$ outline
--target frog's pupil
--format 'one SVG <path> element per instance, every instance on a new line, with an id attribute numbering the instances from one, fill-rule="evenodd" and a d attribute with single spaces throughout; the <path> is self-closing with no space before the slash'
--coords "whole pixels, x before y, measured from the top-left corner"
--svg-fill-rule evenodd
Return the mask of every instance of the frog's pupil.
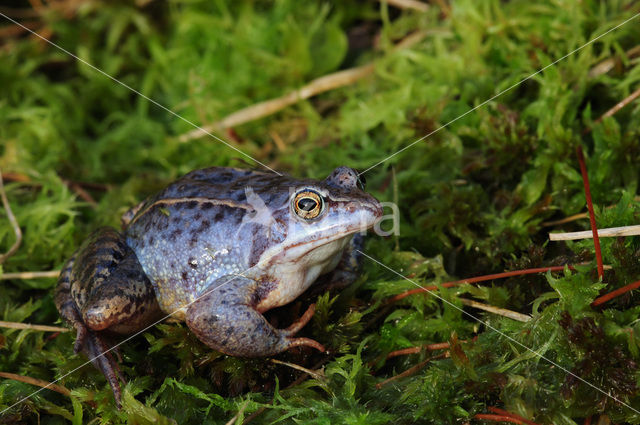
<path id="1" fill-rule="evenodd" d="M 300 209 L 307 212 L 311 211 L 317 206 L 317 202 L 311 198 L 304 198 L 299 201 L 298 205 Z"/>

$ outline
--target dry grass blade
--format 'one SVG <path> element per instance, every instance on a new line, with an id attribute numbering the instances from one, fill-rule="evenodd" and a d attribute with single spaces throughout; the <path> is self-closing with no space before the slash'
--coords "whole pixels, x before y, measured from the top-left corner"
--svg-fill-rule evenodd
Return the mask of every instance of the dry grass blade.
<path id="1" fill-rule="evenodd" d="M 368 64 L 360 67 L 338 72 L 324 76 L 312 81 L 307 85 L 299 89 L 277 98 L 261 102 L 242 109 L 229 115 L 217 122 L 191 131 L 180 136 L 178 140 L 181 142 L 186 142 L 204 136 L 208 132 L 220 131 L 229 128 L 262 118 L 275 113 L 302 100 L 307 99 L 323 92 L 340 87 L 352 84 L 373 72 L 374 68 L 373 64 Z"/>
<path id="2" fill-rule="evenodd" d="M 429 5 L 420 1 L 414 0 L 379 0 L 385 2 L 392 6 L 402 9 L 411 9 L 416 10 L 421 12 L 425 12 L 429 9 Z"/>
<path id="3" fill-rule="evenodd" d="M 199 128 L 179 136 L 178 141 L 187 142 L 204 136 L 209 132 L 221 131 L 233 127 L 271 115 L 302 100 L 310 98 L 324 92 L 350 85 L 373 73 L 375 66 L 374 62 L 358 67 L 336 72 L 317 78 L 301 88 L 290 92 L 280 97 L 260 102 L 237 111 L 210 125 L 204 125 Z M 417 31 L 407 36 L 394 47 L 394 51 L 407 48 L 424 39 L 428 33 L 424 31 Z"/>
<path id="4" fill-rule="evenodd" d="M 60 270 L 53 270 L 49 271 L 21 272 L 4 273 L 0 276 L 0 280 L 23 279 L 49 278 L 56 278 L 60 275 Z"/>
<path id="5" fill-rule="evenodd" d="M 289 367 L 306 373 L 310 375 L 316 379 L 321 380 L 325 378 L 322 374 L 301 366 L 293 363 L 281 361 L 276 359 L 271 359 L 272 363 L 284 365 Z"/>
<path id="6" fill-rule="evenodd" d="M 54 384 L 35 378 L 4 372 L 0 372 L 0 377 L 17 381 L 37 386 L 55 391 L 66 396 L 70 396 L 70 391 L 65 387 L 60 385 Z"/>
<path id="7" fill-rule="evenodd" d="M 598 237 L 604 237 L 634 236 L 640 235 L 640 225 L 634 225 L 632 226 L 628 226 L 609 228 L 598 229 Z M 590 229 L 589 231 L 584 231 L 560 233 L 549 233 L 549 239 L 552 241 L 575 240 L 593 238 L 593 233 Z"/>
<path id="8" fill-rule="evenodd" d="M 550 227 L 564 224 L 578 220 L 588 218 L 588 213 L 580 213 L 566 217 L 557 220 L 549 221 L 540 224 L 545 227 Z M 608 210 L 616 207 L 616 205 L 610 205 L 604 208 Z M 640 196 L 635 196 L 633 201 L 640 202 Z M 600 232 L 605 229 L 599 229 L 599 234 L 602 236 Z"/>
<path id="9" fill-rule="evenodd" d="M 588 75 L 589 78 L 594 78 L 607 73 L 617 66 L 616 65 L 620 63 L 620 57 L 616 56 L 615 57 L 609 58 L 599 63 L 593 67 L 590 71 Z M 640 46 L 636 46 L 625 52 L 626 58 L 631 59 L 639 55 L 640 55 Z"/>
<path id="10" fill-rule="evenodd" d="M 14 243 L 5 254 L 0 255 L 0 264 L 2 264 L 18 250 L 21 244 L 22 240 L 22 232 L 16 219 L 12 211 L 8 200 L 6 194 L 2 177 L 2 173 L 0 171 L 0 195 L 5 210 L 8 218 L 14 231 L 16 238 Z"/>
<path id="11" fill-rule="evenodd" d="M 63 327 L 44 325 L 31 324 L 18 322 L 14 322 L 0 321 L 0 328 L 25 329 L 42 331 L 49 332 L 68 332 L 70 329 Z"/>
<path id="12" fill-rule="evenodd" d="M 234 424 L 237 420 L 243 413 L 247 406 L 249 402 L 248 398 L 242 405 L 238 411 L 237 414 L 232 417 L 225 425 L 230 425 Z"/>
<path id="13" fill-rule="evenodd" d="M 482 310 L 518 321 L 523 322 L 527 322 L 531 320 L 531 316 L 513 311 L 506 309 L 497 307 L 472 300 L 463 298 L 459 298 L 463 305 L 464 305 Z"/>

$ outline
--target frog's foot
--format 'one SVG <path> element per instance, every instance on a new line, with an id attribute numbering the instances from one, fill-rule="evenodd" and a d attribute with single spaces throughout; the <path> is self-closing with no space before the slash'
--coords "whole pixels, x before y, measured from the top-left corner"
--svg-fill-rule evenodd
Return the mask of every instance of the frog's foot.
<path id="1" fill-rule="evenodd" d="M 316 341 L 308 338 L 290 338 L 305 326 L 313 316 L 315 312 L 315 304 L 311 304 L 303 315 L 295 322 L 286 329 L 279 330 L 280 333 L 287 338 L 290 344 L 287 349 L 298 346 L 310 346 L 322 352 L 326 351 L 324 346 Z"/>
<path id="2" fill-rule="evenodd" d="M 259 285 L 253 280 L 238 276 L 231 277 L 225 276 L 212 283 L 206 293 L 187 308 L 186 319 L 187 325 L 201 341 L 214 349 L 230 355 L 245 357 L 258 357 L 275 355 L 296 346 L 309 346 L 325 352 L 322 344 L 307 338 L 292 338 L 294 334 L 307 324 L 315 311 L 312 305 L 299 320 L 287 329 L 275 329 L 255 307 L 255 295 Z"/>
<path id="3" fill-rule="evenodd" d="M 75 352 L 83 352 L 95 367 L 102 372 L 112 389 L 116 405 L 120 410 L 121 406 L 121 398 L 122 394 L 119 380 L 126 384 L 126 381 L 117 361 L 114 359 L 113 352 L 119 357 L 119 353 L 109 340 L 100 332 L 94 331 L 87 328 L 82 324 L 74 324 L 78 332 L 76 341 L 74 345 Z"/>

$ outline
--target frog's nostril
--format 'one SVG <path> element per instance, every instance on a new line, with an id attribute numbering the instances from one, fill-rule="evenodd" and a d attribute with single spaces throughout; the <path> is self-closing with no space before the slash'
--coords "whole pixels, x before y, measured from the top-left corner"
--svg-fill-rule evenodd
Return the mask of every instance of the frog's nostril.
<path id="1" fill-rule="evenodd" d="M 351 213 L 356 211 L 357 209 L 361 207 L 360 203 L 352 201 L 350 202 L 348 202 L 345 207 L 346 211 Z"/>

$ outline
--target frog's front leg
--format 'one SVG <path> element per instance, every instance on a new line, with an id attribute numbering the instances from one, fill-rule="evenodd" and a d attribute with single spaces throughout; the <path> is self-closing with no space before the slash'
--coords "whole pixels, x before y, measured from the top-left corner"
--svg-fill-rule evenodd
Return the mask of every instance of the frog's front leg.
<path id="1" fill-rule="evenodd" d="M 255 309 L 258 283 L 253 280 L 239 276 L 225 276 L 218 279 L 203 292 L 205 293 L 188 307 L 186 315 L 186 323 L 199 339 L 213 349 L 233 356 L 250 357 L 257 357 L 275 355 L 292 347 L 305 345 L 313 347 L 321 351 L 325 351 L 324 347 L 316 341 L 306 338 L 297 338 L 291 337 L 308 322 L 314 313 L 314 305 L 310 306 L 306 313 L 295 323 L 287 329 L 274 329 L 260 312 Z"/>

